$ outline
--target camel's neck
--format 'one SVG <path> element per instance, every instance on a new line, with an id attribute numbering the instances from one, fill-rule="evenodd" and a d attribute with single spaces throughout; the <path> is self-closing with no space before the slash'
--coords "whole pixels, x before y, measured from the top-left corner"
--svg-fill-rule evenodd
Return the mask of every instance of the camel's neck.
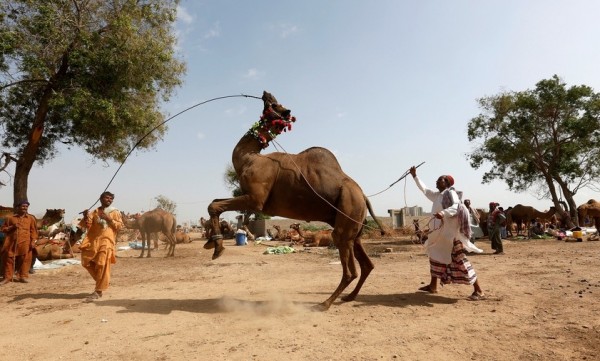
<path id="1" fill-rule="evenodd" d="M 259 156 L 262 149 L 261 144 L 253 136 L 246 134 L 240 140 L 235 147 L 232 154 L 232 160 L 234 168 L 237 172 L 251 159 L 254 157 Z"/>

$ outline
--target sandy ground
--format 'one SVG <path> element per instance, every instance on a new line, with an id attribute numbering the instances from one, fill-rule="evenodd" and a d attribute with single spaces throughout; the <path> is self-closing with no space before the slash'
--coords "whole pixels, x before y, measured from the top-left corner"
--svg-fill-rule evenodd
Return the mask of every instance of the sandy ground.
<path id="1" fill-rule="evenodd" d="M 567 243 L 554 240 L 505 241 L 506 256 L 493 256 L 487 239 L 477 242 L 487 253 L 470 256 L 487 296 L 486 300 L 474 302 L 466 299 L 473 289 L 465 285 L 447 285 L 434 295 L 416 291 L 429 279 L 428 262 L 421 246 L 399 238 L 364 241 L 376 267 L 356 300 L 348 303 L 338 301 L 326 312 L 316 312 L 311 308 L 326 299 L 338 284 L 341 273 L 335 250 L 321 249 L 282 255 L 264 255 L 266 245 L 235 246 L 233 240 L 226 241 L 228 248 L 220 259 L 211 261 L 211 251 L 202 249 L 203 241 L 177 245 L 175 258 L 164 259 L 165 250 L 153 253 L 153 258 L 138 259 L 136 250 L 119 251 L 111 287 L 100 301 L 89 304 L 80 301 L 93 290 L 92 280 L 81 266 L 69 266 L 56 270 L 37 271 L 29 284 L 14 283 L 0 288 L 1 319 L 0 336 L 0 360 L 443 360 L 600 360 L 600 242 Z"/>

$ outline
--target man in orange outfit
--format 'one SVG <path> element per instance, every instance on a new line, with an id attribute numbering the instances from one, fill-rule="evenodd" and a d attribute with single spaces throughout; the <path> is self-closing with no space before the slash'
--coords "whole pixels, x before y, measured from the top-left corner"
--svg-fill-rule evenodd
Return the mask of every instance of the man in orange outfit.
<path id="1" fill-rule="evenodd" d="M 80 247 L 81 253 L 81 260 L 82 266 L 88 270 L 96 283 L 94 292 L 83 301 L 87 302 L 92 302 L 100 298 L 105 290 L 108 289 L 111 275 L 111 264 L 116 263 L 115 254 L 116 237 L 118 232 L 123 226 L 122 218 L 120 211 L 111 206 L 115 195 L 107 191 L 101 194 L 100 199 L 101 206 L 92 211 L 86 210 L 83 213 L 83 218 L 80 223 L 80 227 L 86 232 Z"/>
<path id="2" fill-rule="evenodd" d="M 32 251 L 38 236 L 36 220 L 33 215 L 28 214 L 28 208 L 30 203 L 24 199 L 17 204 L 15 214 L 6 218 L 6 220 L 1 229 L 6 235 L 5 241 L 2 248 L 2 264 L 4 271 L 4 279 L 2 285 L 12 282 L 15 271 L 19 274 L 18 282 L 27 283 L 32 260 Z"/>

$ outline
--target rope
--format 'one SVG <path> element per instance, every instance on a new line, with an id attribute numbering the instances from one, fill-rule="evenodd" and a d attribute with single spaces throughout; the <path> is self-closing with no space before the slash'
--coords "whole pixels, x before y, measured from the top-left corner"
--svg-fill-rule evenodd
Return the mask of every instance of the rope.
<path id="1" fill-rule="evenodd" d="M 214 98 L 198 103 L 187 108 L 183 110 L 168 118 L 164 121 L 154 127 L 142 137 L 138 140 L 136 144 L 131 148 L 124 159 L 119 166 L 105 188 L 103 192 L 107 190 L 126 161 L 131 154 L 143 140 L 147 137 L 154 131 L 171 120 L 180 115 L 192 109 L 210 102 L 214 101 L 228 98 L 241 97 L 253 98 L 262 100 L 262 98 L 255 96 L 243 94 L 237 95 L 231 95 L 218 97 Z M 99 200 L 98 198 L 88 209 L 88 210 L 92 208 Z"/>
<path id="2" fill-rule="evenodd" d="M 410 172 L 410 170 L 407 170 L 400 178 L 391 184 L 385 189 L 381 191 L 371 195 L 367 196 L 369 198 L 380 194 L 388 190 L 389 189 L 401 180 L 405 178 Z M 423 162 L 416 166 L 414 167 L 417 168 L 424 164 L 426 162 Z M 405 184 L 406 186 L 406 181 Z"/>

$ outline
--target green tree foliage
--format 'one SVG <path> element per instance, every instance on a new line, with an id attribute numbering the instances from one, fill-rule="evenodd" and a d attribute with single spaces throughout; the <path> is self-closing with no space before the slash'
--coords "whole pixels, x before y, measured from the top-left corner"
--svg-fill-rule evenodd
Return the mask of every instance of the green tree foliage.
<path id="1" fill-rule="evenodd" d="M 492 166 L 483 176 L 483 182 L 488 183 L 495 179 L 504 180 L 511 190 L 520 192 L 536 188 L 541 190 L 541 196 L 551 199 L 555 206 L 560 213 L 563 195 L 567 203 L 572 217 L 576 217 L 576 206 L 573 197 L 581 187 L 599 188 L 595 181 L 600 174 L 600 96 L 589 87 L 584 85 L 568 87 L 556 74 L 550 79 L 542 80 L 536 84 L 535 89 L 518 92 L 506 92 L 496 95 L 479 99 L 481 114 L 471 120 L 468 125 L 468 139 L 475 144 L 474 150 L 467 156 L 473 168 L 477 169 L 490 162 Z"/>
<path id="2" fill-rule="evenodd" d="M 60 144 L 81 147 L 96 159 L 122 161 L 135 144 L 150 130 L 164 120 L 159 108 L 160 102 L 168 100 L 174 89 L 180 85 L 185 66 L 175 55 L 176 40 L 172 26 L 175 19 L 178 0 L 5 0 L 0 3 L 0 146 L 10 150 L 17 160 L 14 181 L 14 199 L 27 198 L 27 178 L 34 163 L 42 164 L 58 154 Z M 137 147 L 149 149 L 162 137 L 167 127 L 160 127 L 141 142 Z"/>
<path id="3" fill-rule="evenodd" d="M 176 214 L 176 210 L 177 206 L 175 202 L 163 195 L 158 196 L 153 199 L 155 199 L 157 203 L 157 207 L 174 215 Z"/>

